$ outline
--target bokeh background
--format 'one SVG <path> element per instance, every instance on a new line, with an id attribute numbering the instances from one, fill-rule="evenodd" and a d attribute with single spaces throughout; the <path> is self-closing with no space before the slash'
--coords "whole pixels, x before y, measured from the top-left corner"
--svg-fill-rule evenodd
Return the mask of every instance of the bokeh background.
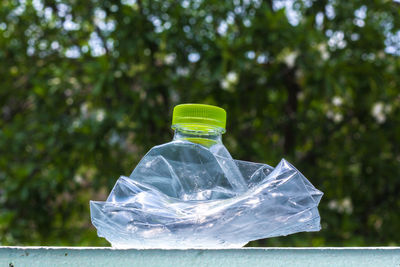
<path id="1" fill-rule="evenodd" d="M 228 123 L 224 141 L 234 158 L 276 165 L 282 157 L 293 163 L 314 185 L 325 193 L 320 206 L 323 230 L 316 233 L 304 233 L 252 242 L 249 246 L 375 246 L 400 245 L 400 1 L 377 0 L 373 1 L 341 0 L 302 1 L 256 0 L 86 0 L 2 0 L 0 6 L 0 245 L 81 245 L 86 246 L 109 245 L 104 239 L 98 238 L 90 221 L 89 200 L 105 200 L 119 175 L 129 175 L 142 156 L 154 145 L 171 141 L 171 116 L 174 105 L 181 103 L 206 103 L 223 107 L 228 112 Z"/>

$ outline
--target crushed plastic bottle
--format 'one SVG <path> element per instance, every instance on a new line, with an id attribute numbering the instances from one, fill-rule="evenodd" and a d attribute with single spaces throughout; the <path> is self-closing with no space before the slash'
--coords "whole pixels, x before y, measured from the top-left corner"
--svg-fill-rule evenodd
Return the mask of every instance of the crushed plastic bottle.
<path id="1" fill-rule="evenodd" d="M 323 193 L 315 188 L 300 172 L 284 159 L 274 168 L 269 165 L 242 161 L 233 159 L 223 144 L 221 136 L 225 131 L 226 114 L 224 110 L 214 106 L 194 104 L 183 104 L 175 107 L 172 127 L 175 131 L 174 141 L 153 147 L 142 159 L 129 177 L 120 177 L 106 201 L 90 201 L 92 223 L 97 228 L 99 237 L 105 237 L 114 247 L 123 248 L 230 248 L 241 247 L 251 240 L 284 235 L 305 231 L 320 231 L 320 217 L 317 208 Z"/>

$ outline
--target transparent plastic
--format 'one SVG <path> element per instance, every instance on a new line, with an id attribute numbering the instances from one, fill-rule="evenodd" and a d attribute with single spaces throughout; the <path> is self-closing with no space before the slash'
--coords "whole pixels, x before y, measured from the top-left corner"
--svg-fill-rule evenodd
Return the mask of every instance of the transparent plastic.
<path id="1" fill-rule="evenodd" d="M 323 193 L 315 188 L 299 171 L 284 159 L 274 168 L 269 165 L 242 161 L 233 159 L 222 143 L 219 130 L 203 133 L 187 131 L 177 128 L 173 142 L 153 147 L 142 159 L 129 177 L 120 177 L 106 201 L 90 201 L 92 223 L 97 228 L 99 237 L 105 237 L 114 247 L 121 248 L 230 248 L 241 247 L 251 240 L 291 234 L 304 231 L 320 231 L 320 218 L 317 207 Z"/>

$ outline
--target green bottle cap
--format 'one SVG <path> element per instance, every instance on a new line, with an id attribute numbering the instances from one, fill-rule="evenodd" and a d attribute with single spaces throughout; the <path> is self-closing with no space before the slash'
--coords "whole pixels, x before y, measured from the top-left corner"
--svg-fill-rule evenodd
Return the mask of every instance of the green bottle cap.
<path id="1" fill-rule="evenodd" d="M 222 132 L 225 132 L 226 120 L 226 111 L 219 107 L 210 105 L 200 104 L 181 104 L 174 107 L 173 114 L 172 125 L 172 129 L 177 129 L 178 125 L 182 125 L 189 129 L 201 131 L 208 130 L 217 127 L 221 128 Z"/>

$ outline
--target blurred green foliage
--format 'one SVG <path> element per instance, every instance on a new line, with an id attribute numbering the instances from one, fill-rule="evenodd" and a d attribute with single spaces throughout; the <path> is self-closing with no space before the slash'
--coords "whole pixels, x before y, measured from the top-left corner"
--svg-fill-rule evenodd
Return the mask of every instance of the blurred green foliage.
<path id="1" fill-rule="evenodd" d="M 106 241 L 97 237 L 90 222 L 89 199 L 104 201 L 119 175 L 128 175 L 150 147 L 171 140 L 170 122 L 173 105 L 189 102 L 216 104 L 228 111 L 228 123 L 224 141 L 234 158 L 276 164 L 283 156 L 297 166 L 314 185 L 325 193 L 320 207 L 323 231 L 316 233 L 303 233 L 290 236 L 252 242 L 256 246 L 330 246 L 399 245 L 400 205 L 400 39 L 400 7 L 397 1 L 323 0 L 319 1 L 201 0 L 154 1 L 146 0 L 84 0 L 2 0 L 0 14 L 0 245 L 107 245 Z"/>

